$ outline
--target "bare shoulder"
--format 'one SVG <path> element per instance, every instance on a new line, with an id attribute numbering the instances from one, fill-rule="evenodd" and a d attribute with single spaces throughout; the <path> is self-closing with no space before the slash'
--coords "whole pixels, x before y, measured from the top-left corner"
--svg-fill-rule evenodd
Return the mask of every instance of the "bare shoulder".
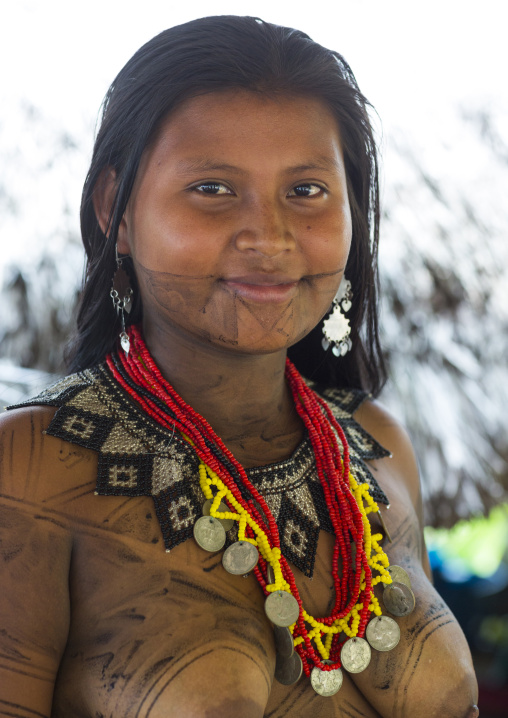
<path id="1" fill-rule="evenodd" d="M 24 406 L 17 408 L 4 411 L 0 413 L 0 436 L 3 442 L 7 436 L 13 437 L 18 436 L 25 440 L 29 437 L 38 438 L 42 438 L 42 433 L 49 425 L 57 410 L 56 407 L 39 405 L 33 406 Z"/>
<path id="2" fill-rule="evenodd" d="M 403 543 L 407 560 L 419 565 L 431 581 L 431 571 L 423 534 L 424 523 L 421 485 L 417 459 L 408 433 L 398 420 L 378 402 L 370 400 L 363 403 L 355 414 L 355 418 L 362 427 L 390 452 L 390 457 L 369 462 L 370 469 L 390 500 L 390 510 L 380 507 L 395 543 Z"/>
<path id="3" fill-rule="evenodd" d="M 34 406 L 5 411 L 0 416 L 0 510 L 10 530 L 10 536 L 34 531 L 40 535 L 58 533 L 61 542 L 67 544 L 66 552 L 72 540 L 71 522 L 67 513 L 58 502 L 58 496 L 74 485 L 77 475 L 66 469 L 67 457 L 74 447 L 45 433 L 56 411 L 54 407 Z M 74 448 L 80 453 L 79 447 Z"/>
<path id="4" fill-rule="evenodd" d="M 379 402 L 374 400 L 367 400 L 359 408 L 354 416 L 355 420 L 392 455 L 387 459 L 382 461 L 389 469 L 391 476 L 403 484 L 407 490 L 414 506 L 419 510 L 421 500 L 420 481 L 417 461 L 411 441 L 408 433 L 401 423 Z M 380 467 L 380 462 L 372 462 L 374 470 L 378 471 Z"/>
<path id="5" fill-rule="evenodd" d="M 40 462 L 43 461 L 46 438 L 45 431 L 49 425 L 56 410 L 52 407 L 34 406 L 5 411 L 0 416 L 0 493 L 5 496 L 23 499 L 27 489 L 26 483 L 29 475 L 35 472 L 40 473 Z"/>
<path id="6" fill-rule="evenodd" d="M 56 409 L 36 406 L 5 412 L 0 418 L 0 582 L 3 588 L 0 593 L 0 649 L 3 659 L 0 669 L 0 704 L 14 706 L 19 714 L 49 715 L 54 681 L 67 636 L 69 621 L 69 598 L 68 591 L 69 569 L 72 550 L 72 533 L 67 516 L 53 507 L 51 501 L 59 475 L 58 454 L 61 444 L 44 433 Z"/>
<path id="7" fill-rule="evenodd" d="M 379 441 L 385 443 L 392 441 L 398 442 L 401 439 L 409 442 L 409 438 L 405 430 L 400 423 L 379 401 L 372 399 L 366 399 L 359 407 L 355 413 L 355 419 L 370 433 Z"/>
<path id="8" fill-rule="evenodd" d="M 56 487 L 75 482 L 77 477 L 92 476 L 96 460 L 95 453 L 48 435 L 46 432 L 57 410 L 53 407 L 43 406 L 29 406 L 2 412 L 0 416 L 0 495 L 5 498 L 10 498 L 45 505 L 50 496 L 54 495 Z"/>
<path id="9" fill-rule="evenodd" d="M 390 509 L 380 506 L 393 541 L 383 543 L 391 564 L 401 565 L 408 573 L 416 599 L 416 608 L 410 615 L 397 619 L 402 634 L 399 645 L 388 656 L 374 651 L 369 670 L 353 678 L 355 682 L 381 715 L 393 718 L 410 716 L 444 715 L 455 718 L 476 716 L 477 687 L 469 650 L 463 634 L 454 617 L 429 581 L 431 575 L 423 534 L 423 517 L 420 482 L 417 462 L 408 433 L 394 417 L 377 401 L 366 401 L 355 414 L 355 418 L 361 426 L 391 453 L 391 457 L 369 462 L 370 469 L 390 501 Z M 373 517 L 374 530 L 383 531 Z M 382 592 L 377 596 L 382 600 Z"/>
<path id="10" fill-rule="evenodd" d="M 5 410 L 0 413 L 0 431 L 2 435 L 7 432 L 17 431 L 18 432 L 32 432 L 40 426 L 47 427 L 51 421 L 57 410 L 56 407 L 39 405 L 32 406 L 23 406 L 15 409 Z"/>

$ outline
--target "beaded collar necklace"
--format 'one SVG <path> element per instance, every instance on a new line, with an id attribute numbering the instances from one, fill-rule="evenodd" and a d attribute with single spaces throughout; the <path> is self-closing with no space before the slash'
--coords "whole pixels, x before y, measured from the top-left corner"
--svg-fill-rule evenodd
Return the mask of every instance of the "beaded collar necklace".
<path id="1" fill-rule="evenodd" d="M 361 672 L 370 662 L 370 644 L 379 650 L 389 650 L 397 644 L 400 633 L 396 622 L 383 614 L 372 588 L 379 583 L 407 588 L 400 583 L 392 584 L 392 568 L 380 544 L 382 534 L 372 534 L 367 514 L 380 510 L 368 491 L 370 485 L 357 483 L 350 469 L 348 445 L 343 431 L 325 401 L 307 386 L 292 363 L 287 359 L 285 375 L 298 412 L 308 432 L 315 458 L 316 470 L 323 489 L 335 535 L 332 569 L 336 600 L 329 616 L 316 618 L 307 613 L 302 603 L 291 567 L 281 552 L 278 527 L 263 497 L 250 482 L 244 469 L 215 433 L 208 422 L 186 403 L 162 376 L 143 341 L 139 327 L 132 326 L 127 329 L 131 347 L 127 355 L 119 351 L 116 358 L 133 383 L 127 384 L 111 355 L 105 361 L 116 380 L 138 405 L 160 425 L 172 432 L 177 431 L 193 448 L 200 460 L 199 479 L 209 514 L 198 519 L 194 528 L 195 539 L 204 550 L 218 551 L 225 545 L 227 522 L 238 521 L 238 540 L 225 550 L 222 564 L 231 574 L 244 575 L 252 570 L 266 597 L 265 611 L 274 625 L 277 653 L 276 679 L 288 685 L 298 681 L 303 669 L 317 692 L 323 695 L 334 695 L 342 683 L 341 666 L 351 672 Z M 394 615 L 407 615 L 415 605 L 401 588 L 406 598 L 404 606 L 388 608 Z M 375 616 L 368 624 L 371 613 Z"/>

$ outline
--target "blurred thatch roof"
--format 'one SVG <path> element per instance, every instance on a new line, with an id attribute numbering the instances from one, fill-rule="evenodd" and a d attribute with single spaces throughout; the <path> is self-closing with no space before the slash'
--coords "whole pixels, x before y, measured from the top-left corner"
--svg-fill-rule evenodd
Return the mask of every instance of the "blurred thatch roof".
<path id="1" fill-rule="evenodd" d="M 425 138 L 419 144 L 400 135 L 392 135 L 386 154 L 388 178 L 385 194 L 385 209 L 380 256 L 382 280 L 384 341 L 391 367 L 391 382 L 384 397 L 409 429 L 420 460 L 425 493 L 428 523 L 447 526 L 472 513 L 484 511 L 499 501 L 508 488 L 508 257 L 508 209 L 506 202 L 508 171 L 508 146 L 496 125 L 496 117 L 482 110 L 465 112 L 461 122 L 457 121 L 453 136 L 429 147 Z"/>

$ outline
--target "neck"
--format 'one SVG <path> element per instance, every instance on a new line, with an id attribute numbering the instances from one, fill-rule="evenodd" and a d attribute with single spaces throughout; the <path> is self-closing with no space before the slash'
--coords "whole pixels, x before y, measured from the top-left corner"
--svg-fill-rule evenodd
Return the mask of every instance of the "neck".
<path id="1" fill-rule="evenodd" d="M 294 403 L 285 378 L 286 352 L 282 351 L 264 355 L 244 355 L 221 351 L 212 346 L 197 351 L 195 345 L 184 341 L 178 341 L 153 327 L 145 327 L 145 340 L 152 356 L 164 377 L 170 382 L 182 398 L 209 422 L 215 432 L 245 468 L 272 463 L 289 457 L 303 438 L 303 427 L 294 407 Z"/>

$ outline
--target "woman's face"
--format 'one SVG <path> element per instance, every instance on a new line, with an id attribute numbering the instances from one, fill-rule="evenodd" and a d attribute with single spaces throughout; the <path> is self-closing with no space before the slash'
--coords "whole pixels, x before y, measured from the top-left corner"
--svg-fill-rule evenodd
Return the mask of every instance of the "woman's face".
<path id="1" fill-rule="evenodd" d="M 225 91 L 188 99 L 168 117 L 155 142 L 144 155 L 118 238 L 118 252 L 132 255 L 143 301 L 145 332 L 166 332 L 175 341 L 191 342 L 198 350 L 206 346 L 243 354 L 269 353 L 287 348 L 308 333 L 328 310 L 344 272 L 351 241 L 351 220 L 341 142 L 337 123 L 326 105 L 313 98 L 289 96 L 269 98 L 246 91 Z"/>

